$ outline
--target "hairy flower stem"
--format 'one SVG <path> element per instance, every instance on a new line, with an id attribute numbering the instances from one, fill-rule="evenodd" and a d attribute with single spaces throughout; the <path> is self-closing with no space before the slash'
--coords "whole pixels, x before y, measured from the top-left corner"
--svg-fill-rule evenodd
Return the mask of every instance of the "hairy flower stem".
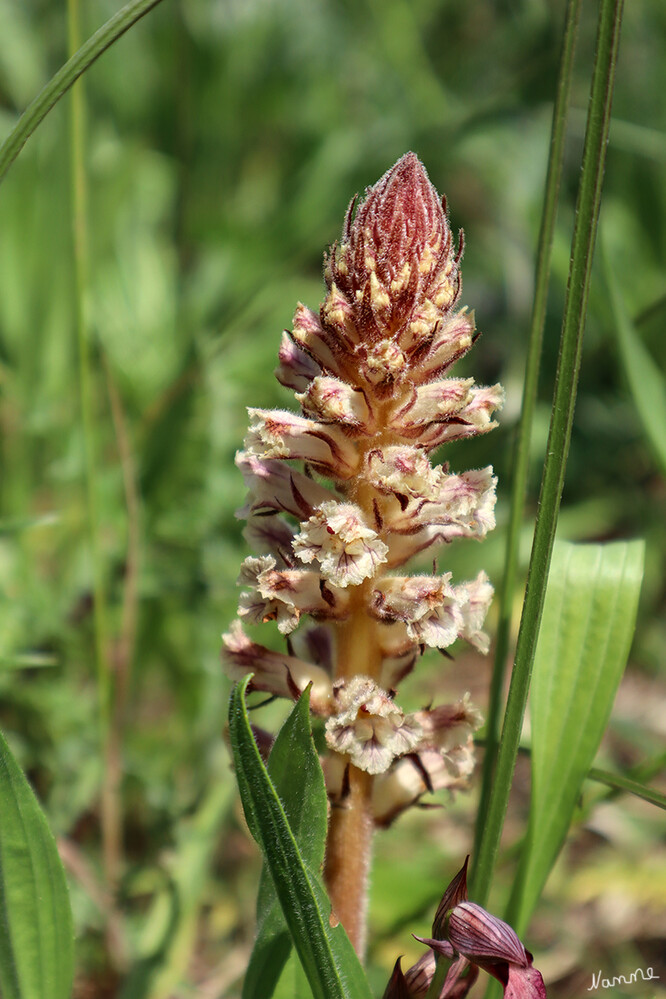
<path id="1" fill-rule="evenodd" d="M 335 917 L 344 927 L 360 958 L 364 956 L 367 932 L 367 888 L 371 863 L 374 822 L 371 805 L 373 776 L 351 765 L 348 770 L 349 792 L 343 803 L 334 806 L 331 810 L 325 867 L 325 878 Z"/>
<path id="2" fill-rule="evenodd" d="M 330 814 L 325 871 L 325 878 L 335 916 L 343 925 L 360 958 L 364 955 L 367 931 L 367 887 L 372 855 L 372 842 L 375 825 L 372 810 L 373 776 L 351 765 L 348 769 L 349 792 L 341 803 L 333 807 Z M 377 681 L 381 671 L 382 660 L 377 632 L 378 624 L 367 616 L 366 599 L 362 585 L 354 594 L 354 606 L 348 619 L 337 628 L 337 648 L 336 679 L 345 680 L 361 673 Z"/>

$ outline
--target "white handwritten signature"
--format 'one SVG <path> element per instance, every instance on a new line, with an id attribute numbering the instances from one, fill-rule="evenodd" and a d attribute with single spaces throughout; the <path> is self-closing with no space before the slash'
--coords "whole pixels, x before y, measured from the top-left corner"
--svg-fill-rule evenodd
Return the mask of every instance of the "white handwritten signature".
<path id="1" fill-rule="evenodd" d="M 646 969 L 638 968 L 627 976 L 623 975 L 616 975 L 611 978 L 602 978 L 602 973 L 601 969 L 596 975 L 592 973 L 592 984 L 588 987 L 587 991 L 597 990 L 599 988 L 607 989 L 622 985 L 627 985 L 635 983 L 640 978 L 644 981 L 649 981 L 659 979 L 659 976 L 654 974 L 653 968 L 649 967 Z"/>

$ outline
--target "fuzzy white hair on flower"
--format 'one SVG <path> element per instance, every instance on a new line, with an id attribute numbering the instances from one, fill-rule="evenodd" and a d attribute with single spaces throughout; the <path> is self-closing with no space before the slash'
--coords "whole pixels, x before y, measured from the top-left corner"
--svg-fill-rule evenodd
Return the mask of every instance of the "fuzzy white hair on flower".
<path id="1" fill-rule="evenodd" d="M 326 741 L 330 748 L 341 754 L 349 756 L 355 766 L 373 775 L 385 772 L 396 758 L 408 753 L 417 745 L 421 735 L 421 728 L 414 718 L 405 715 L 394 703 L 387 693 L 368 677 L 357 675 L 349 681 L 337 685 L 334 689 L 338 710 L 326 723 Z"/>
<path id="2" fill-rule="evenodd" d="M 344 587 L 358 584 L 374 575 L 378 566 L 387 560 L 388 547 L 373 529 L 368 527 L 359 508 L 353 504 L 347 504 L 330 501 L 322 504 L 309 519 L 301 525 L 301 532 L 294 538 L 293 551 L 304 563 L 319 562 L 322 576 L 337 586 Z"/>

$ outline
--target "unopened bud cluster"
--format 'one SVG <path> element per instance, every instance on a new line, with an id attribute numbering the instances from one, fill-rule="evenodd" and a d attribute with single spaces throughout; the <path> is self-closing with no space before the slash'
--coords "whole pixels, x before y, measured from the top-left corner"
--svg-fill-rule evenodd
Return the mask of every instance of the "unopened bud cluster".
<path id="1" fill-rule="evenodd" d="M 324 265 L 327 293 L 318 314 L 299 304 L 291 332 L 283 335 L 276 378 L 295 393 L 301 411 L 250 409 L 250 430 L 237 462 L 248 487 L 247 536 L 258 554 L 245 560 L 239 581 L 244 588 L 236 621 L 225 638 L 225 657 L 234 677 L 252 671 L 254 688 L 294 698 L 311 682 L 311 709 L 326 720 L 326 741 L 332 753 L 325 766 L 329 793 L 334 804 L 344 796 L 349 765 L 374 775 L 373 806 L 376 822 L 385 824 L 427 790 L 463 785 L 473 766 L 471 734 L 480 722 L 478 713 L 467 700 L 406 715 L 394 701 L 397 687 L 426 647 L 445 649 L 461 637 L 483 653 L 489 647 L 483 624 L 493 590 L 484 572 L 471 581 L 453 581 L 451 573 L 408 575 L 403 568 L 414 555 L 460 538 L 482 539 L 494 526 L 495 480 L 491 467 L 455 473 L 446 464 L 432 465 L 429 455 L 441 445 L 489 431 L 504 397 L 500 386 L 478 387 L 471 378 L 449 377 L 451 366 L 471 348 L 474 338 L 474 314 L 456 307 L 460 293 L 460 248 L 454 247 L 445 209 L 417 156 L 409 152 L 370 190 L 358 207 L 350 204 L 340 241 L 332 247 Z M 251 641 L 241 626 L 274 620 L 287 640 L 286 655 Z"/>

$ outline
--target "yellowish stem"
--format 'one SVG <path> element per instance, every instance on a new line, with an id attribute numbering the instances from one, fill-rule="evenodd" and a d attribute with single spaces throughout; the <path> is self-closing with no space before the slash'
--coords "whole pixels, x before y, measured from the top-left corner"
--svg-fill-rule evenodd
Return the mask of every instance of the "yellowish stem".
<path id="1" fill-rule="evenodd" d="M 373 776 L 350 764 L 348 768 L 348 792 L 340 803 L 332 808 L 327 842 L 325 876 L 335 918 L 342 923 L 360 958 L 365 954 L 366 941 L 368 880 L 371 862 L 374 825 L 372 810 L 372 798 Z M 355 591 L 350 616 L 338 627 L 336 679 L 347 679 L 362 673 L 378 682 L 382 663 L 376 623 L 367 614 L 362 585 Z"/>

